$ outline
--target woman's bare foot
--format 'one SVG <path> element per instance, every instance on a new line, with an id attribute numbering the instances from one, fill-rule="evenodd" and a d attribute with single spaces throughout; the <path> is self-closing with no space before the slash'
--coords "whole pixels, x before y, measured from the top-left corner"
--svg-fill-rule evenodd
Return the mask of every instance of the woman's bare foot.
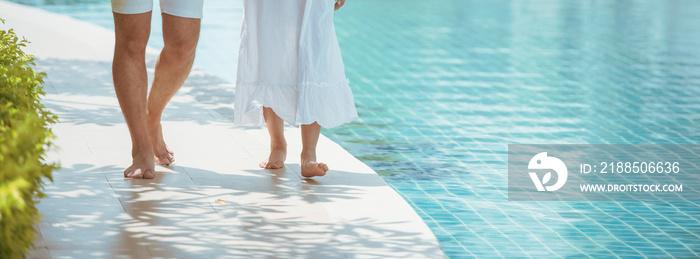
<path id="1" fill-rule="evenodd" d="M 144 151 L 132 156 L 133 160 L 132 165 L 124 171 L 124 176 L 128 178 L 133 178 L 137 179 L 140 178 L 151 179 L 155 177 L 154 161 L 153 155 L 151 151 Z"/>
<path id="2" fill-rule="evenodd" d="M 283 144 L 275 145 L 271 148 L 271 151 L 267 161 L 259 163 L 259 167 L 266 169 L 280 169 L 284 167 L 284 162 L 286 159 L 286 143 Z"/>
<path id="3" fill-rule="evenodd" d="M 324 163 L 317 162 L 313 161 L 302 161 L 301 166 L 301 173 L 303 177 L 325 176 L 324 175 L 326 174 L 329 169 L 329 167 Z"/>
<path id="4" fill-rule="evenodd" d="M 309 151 L 303 150 L 301 156 L 301 173 L 303 177 L 324 176 L 329 169 L 329 167 L 324 163 L 316 162 L 316 155 L 315 151 Z"/>
<path id="5" fill-rule="evenodd" d="M 148 124 L 148 128 L 150 140 L 153 147 L 154 158 L 154 162 L 162 166 L 167 166 L 175 162 L 174 158 L 174 154 L 166 145 L 163 138 L 162 129 L 159 118 L 152 118 L 149 115 Z"/>
<path id="6" fill-rule="evenodd" d="M 326 164 L 317 162 L 316 153 L 316 148 L 320 134 L 321 127 L 316 121 L 313 124 L 301 125 L 302 150 L 301 155 L 301 173 L 303 177 L 324 176 L 329 169 Z"/>

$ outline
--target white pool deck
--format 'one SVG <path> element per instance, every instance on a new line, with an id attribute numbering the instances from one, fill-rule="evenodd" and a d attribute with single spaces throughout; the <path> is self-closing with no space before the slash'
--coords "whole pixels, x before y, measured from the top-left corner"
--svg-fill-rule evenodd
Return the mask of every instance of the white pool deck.
<path id="1" fill-rule="evenodd" d="M 163 122 L 166 141 L 175 152 L 176 164 L 171 167 L 157 167 L 157 178 L 152 180 L 132 180 L 123 178 L 122 170 L 130 164 L 130 139 L 114 93 L 111 76 L 113 34 L 110 30 L 64 16 L 21 5 L 0 1 L 0 17 L 6 20 L 3 29 L 12 28 L 32 42 L 24 51 L 36 55 L 38 69 L 47 73 L 45 105 L 61 118 L 53 128 L 58 148 L 49 154 L 49 161 L 60 161 L 62 169 L 53 172 L 54 182 L 45 184 L 48 198 L 41 200 L 38 207 L 43 216 L 34 249 L 28 254 L 28 258 L 443 258 L 443 254 L 434 235 L 410 206 L 371 169 L 330 140 L 322 136 L 319 146 L 319 160 L 327 162 L 332 170 L 324 177 L 304 180 L 299 173 L 299 130 L 290 126 L 286 130 L 290 153 L 284 170 L 261 170 L 257 165 L 268 153 L 265 129 L 236 127 L 232 124 L 234 85 L 202 71 L 194 71 L 184 86 L 165 111 Z M 149 49 L 148 66 L 151 73 L 157 52 Z"/>

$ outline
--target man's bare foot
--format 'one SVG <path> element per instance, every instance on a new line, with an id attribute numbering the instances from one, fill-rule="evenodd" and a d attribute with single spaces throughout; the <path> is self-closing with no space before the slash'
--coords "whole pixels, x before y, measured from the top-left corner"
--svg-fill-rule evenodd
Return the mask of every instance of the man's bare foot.
<path id="1" fill-rule="evenodd" d="M 133 161 L 131 166 L 127 168 L 124 172 L 124 176 L 128 178 L 133 178 L 137 179 L 140 178 L 151 179 L 155 177 L 155 173 L 153 156 L 152 152 L 142 152 L 133 156 Z"/>
<path id="2" fill-rule="evenodd" d="M 284 147 L 276 148 L 271 149 L 271 152 L 268 158 L 268 160 L 259 164 L 260 167 L 266 169 L 280 169 L 284 167 L 284 162 L 286 159 L 286 144 Z"/>
<path id="3" fill-rule="evenodd" d="M 159 118 L 152 118 L 149 115 L 148 124 L 148 129 L 151 142 L 153 147 L 154 159 L 155 163 L 163 166 L 167 166 L 175 162 L 174 158 L 174 154 L 166 145 L 163 138 L 162 129 Z"/>
<path id="4" fill-rule="evenodd" d="M 303 177 L 325 176 L 324 175 L 326 174 L 329 169 L 329 167 L 324 163 L 317 162 L 313 161 L 306 161 L 302 160 L 301 167 L 301 173 Z"/>

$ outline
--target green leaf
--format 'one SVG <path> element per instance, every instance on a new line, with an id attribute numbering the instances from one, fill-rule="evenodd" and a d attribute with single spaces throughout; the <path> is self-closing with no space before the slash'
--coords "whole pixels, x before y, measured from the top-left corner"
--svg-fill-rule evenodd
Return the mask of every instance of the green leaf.
<path id="1" fill-rule="evenodd" d="M 19 40 L 14 30 L 0 30 L 0 134 L 0 258 L 24 258 L 24 254 L 33 243 L 34 225 L 40 220 L 36 205 L 38 198 L 47 196 L 42 192 L 44 179 L 52 180 L 52 171 L 60 167 L 56 164 L 47 164 L 44 158 L 46 150 L 52 146 L 53 135 L 50 129 L 51 124 L 57 122 L 59 118 L 42 105 L 40 98 L 45 95 L 43 88 L 45 73 L 34 70 L 34 58 L 24 53 L 21 48 L 30 43 L 25 39 Z M 0 22 L 4 24 L 4 20 L 0 18 Z"/>

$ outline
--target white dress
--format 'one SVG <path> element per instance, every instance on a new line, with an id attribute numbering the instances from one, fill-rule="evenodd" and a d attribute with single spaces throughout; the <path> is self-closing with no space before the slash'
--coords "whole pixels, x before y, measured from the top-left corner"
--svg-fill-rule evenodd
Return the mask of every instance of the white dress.
<path id="1" fill-rule="evenodd" d="M 272 108 L 278 116 L 291 125 L 298 126 L 318 122 L 322 127 L 331 128 L 348 122 L 358 117 L 354 103 L 354 98 L 345 75 L 344 67 L 333 21 L 335 0 L 245 0 L 240 46 L 235 98 L 235 123 L 239 125 L 264 125 L 262 106 Z"/>

